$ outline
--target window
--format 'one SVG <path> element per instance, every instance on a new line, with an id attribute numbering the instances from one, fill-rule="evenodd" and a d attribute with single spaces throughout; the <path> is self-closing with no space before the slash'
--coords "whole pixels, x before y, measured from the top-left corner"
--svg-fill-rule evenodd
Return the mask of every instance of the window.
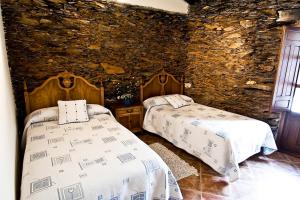
<path id="1" fill-rule="evenodd" d="M 273 101 L 272 106 L 273 111 L 282 112 L 287 111 L 300 112 L 300 76 L 298 76 L 299 72 L 300 64 L 300 28 L 294 27 L 287 27 L 285 30 L 284 35 L 279 66 L 278 71 L 274 93 Z"/>
<path id="2" fill-rule="evenodd" d="M 292 105 L 292 112 L 296 112 L 300 113 L 300 75 L 298 75 L 297 85 L 296 86 L 294 98 Z"/>

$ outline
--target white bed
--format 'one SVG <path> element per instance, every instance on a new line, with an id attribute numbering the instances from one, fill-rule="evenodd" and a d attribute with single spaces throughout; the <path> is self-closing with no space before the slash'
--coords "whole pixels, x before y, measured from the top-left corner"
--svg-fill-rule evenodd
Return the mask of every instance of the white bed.
<path id="1" fill-rule="evenodd" d="M 34 111 L 27 119 L 26 127 L 24 131 L 25 153 L 24 158 L 21 191 L 21 200 L 65 200 L 78 199 L 110 200 L 129 199 L 133 200 L 172 199 L 182 199 L 182 195 L 174 177 L 169 168 L 155 152 L 140 140 L 132 133 L 117 122 L 109 113 L 105 114 L 94 113 L 90 115 L 90 121 L 82 123 L 71 123 L 58 126 L 57 117 L 58 108 L 53 107 Z"/>
<path id="2" fill-rule="evenodd" d="M 179 81 L 172 75 L 163 69 L 155 74 L 145 83 L 140 86 L 140 100 L 144 103 L 146 110 L 143 127 L 147 131 L 157 134 L 171 142 L 176 146 L 199 158 L 221 174 L 229 176 L 231 181 L 237 180 L 240 176 L 238 163 L 261 151 L 265 154 L 269 154 L 277 150 L 273 135 L 270 126 L 263 122 L 243 116 L 198 104 L 193 103 L 194 101 L 189 97 L 183 95 L 184 84 L 184 80 L 182 75 Z M 188 105 L 180 108 L 174 109 L 174 107 L 179 107 L 184 105 Z"/>
<path id="3" fill-rule="evenodd" d="M 21 200 L 120 200 L 124 199 L 139 200 L 149 200 L 182 199 L 182 195 L 175 179 L 169 168 L 155 152 L 114 119 L 109 110 L 99 105 L 104 105 L 104 89 L 101 79 L 101 74 L 97 77 L 100 87 L 93 85 L 83 78 L 66 71 L 50 77 L 40 86 L 29 92 L 24 82 L 24 94 L 26 109 L 28 116 L 25 120 L 25 127 L 23 135 L 22 145 L 25 150 L 24 156 L 21 189 Z"/>
<path id="4" fill-rule="evenodd" d="M 148 131 L 157 134 L 171 142 L 176 146 L 199 158 L 221 174 L 229 176 L 231 181 L 239 179 L 239 168 L 238 164 L 253 155 L 261 151 L 265 154 L 269 154 L 277 150 L 273 135 L 269 125 L 261 121 L 247 117 L 198 104 L 192 102 L 190 105 L 175 109 L 169 104 L 167 105 L 161 101 L 161 104 L 152 102 L 148 108 L 145 115 L 143 128 Z"/>

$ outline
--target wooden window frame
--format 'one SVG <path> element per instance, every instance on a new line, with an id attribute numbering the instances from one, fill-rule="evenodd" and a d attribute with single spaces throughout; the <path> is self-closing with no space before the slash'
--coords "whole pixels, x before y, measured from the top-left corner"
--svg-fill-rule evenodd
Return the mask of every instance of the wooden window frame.
<path id="1" fill-rule="evenodd" d="M 298 84 L 297 77 L 296 78 L 293 82 L 291 87 L 293 88 L 292 94 L 290 96 L 288 101 L 290 101 L 287 107 L 276 106 L 276 102 L 280 101 L 280 95 L 278 99 L 277 94 L 279 90 L 277 89 L 280 88 L 280 77 L 283 69 L 282 66 L 285 53 L 285 49 L 286 41 L 287 31 L 289 28 L 293 29 L 294 28 L 300 28 L 299 24 L 295 26 L 289 26 L 289 27 L 285 26 L 283 28 L 281 44 L 279 51 L 279 57 L 280 55 L 278 66 L 275 82 L 274 81 L 273 97 L 271 107 L 271 111 L 274 112 L 282 112 L 291 111 L 292 106 L 293 102 L 294 96 L 296 89 L 300 88 L 300 84 Z M 300 76 L 299 73 L 299 66 L 296 72 L 297 74 L 298 72 L 298 76 Z"/>

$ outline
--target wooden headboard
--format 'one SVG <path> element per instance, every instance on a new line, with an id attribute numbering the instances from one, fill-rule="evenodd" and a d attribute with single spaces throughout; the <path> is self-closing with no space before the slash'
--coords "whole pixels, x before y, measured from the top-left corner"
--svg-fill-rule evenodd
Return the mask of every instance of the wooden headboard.
<path id="1" fill-rule="evenodd" d="M 183 94 L 184 83 L 183 82 L 183 76 L 181 76 L 181 80 L 180 81 L 176 80 L 174 76 L 168 73 L 163 69 L 159 72 L 160 73 L 155 74 L 149 81 L 144 84 L 140 84 L 140 98 L 141 102 L 150 97 L 163 95 L 172 94 Z"/>
<path id="2" fill-rule="evenodd" d="M 73 100 L 86 99 L 87 103 L 104 105 L 104 90 L 101 79 L 100 82 L 102 87 L 98 88 L 94 85 L 90 84 L 85 78 L 78 76 L 66 71 L 61 73 L 60 72 L 57 76 L 53 76 L 49 78 L 40 86 L 36 88 L 31 92 L 28 92 L 26 83 L 24 80 L 24 94 L 26 109 L 26 113 L 28 114 L 38 109 L 48 107 L 57 106 L 57 100 Z"/>

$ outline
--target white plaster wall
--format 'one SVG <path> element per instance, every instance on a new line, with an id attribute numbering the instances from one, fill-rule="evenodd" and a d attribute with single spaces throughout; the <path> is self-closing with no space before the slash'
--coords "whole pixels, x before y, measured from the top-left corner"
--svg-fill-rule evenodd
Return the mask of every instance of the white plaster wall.
<path id="1" fill-rule="evenodd" d="M 17 131 L 15 106 L 13 93 L 9 70 L 7 59 L 2 18 L 1 9 L 0 10 L 0 200 L 16 200 L 16 167 Z"/>
<path id="2" fill-rule="evenodd" d="M 116 1 L 116 2 L 129 4 L 141 6 L 150 7 L 154 8 L 168 11 L 172 12 L 176 12 L 186 14 L 188 13 L 188 9 L 189 5 L 183 0 L 109 0 L 112 1 Z"/>

